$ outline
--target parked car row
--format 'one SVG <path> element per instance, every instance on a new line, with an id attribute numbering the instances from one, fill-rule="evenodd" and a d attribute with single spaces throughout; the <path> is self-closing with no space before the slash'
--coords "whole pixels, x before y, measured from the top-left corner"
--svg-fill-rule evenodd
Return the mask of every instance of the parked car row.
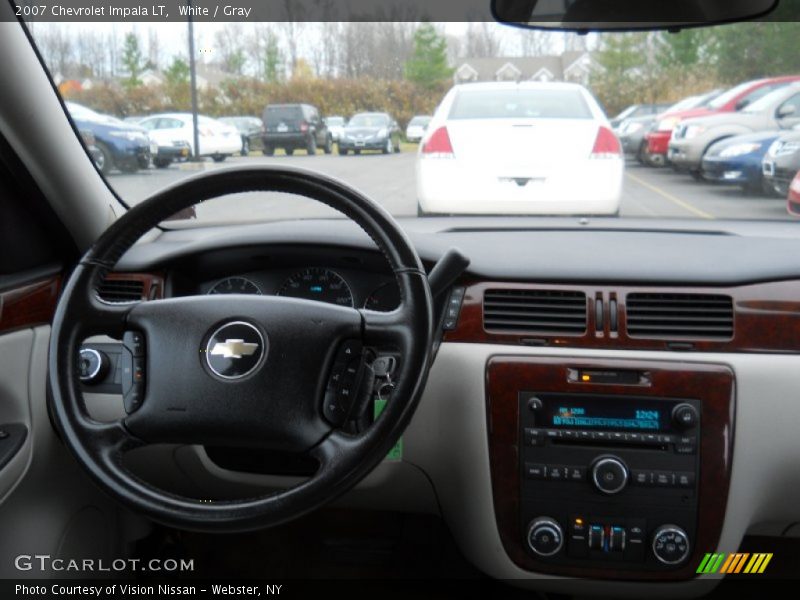
<path id="1" fill-rule="evenodd" d="M 249 116 L 234 116 L 215 119 L 202 115 L 198 115 L 198 141 L 195 149 L 193 114 L 189 113 L 165 113 L 143 116 L 128 116 L 124 121 L 108 115 L 101 114 L 79 104 L 68 102 L 67 108 L 85 140 L 89 134 L 93 142 L 87 146 L 99 170 L 105 174 L 116 168 L 126 173 L 148 168 L 151 163 L 158 169 L 191 157 L 209 157 L 220 163 L 233 154 L 249 155 L 255 149 L 270 157 L 279 149 L 291 156 L 298 149 L 314 155 L 319 147 L 327 154 L 331 154 L 336 143 L 340 155 L 371 150 L 386 153 L 400 152 L 402 139 L 401 130 L 396 120 L 386 112 L 367 112 L 354 115 L 349 121 L 340 116 L 322 118 L 318 109 L 310 104 L 271 104 L 265 108 L 262 119 Z M 419 115 L 410 120 L 405 137 L 412 141 L 420 141 L 431 118 Z"/>
<path id="2" fill-rule="evenodd" d="M 789 198 L 789 211 L 800 214 L 799 204 L 792 205 L 792 194 L 797 194 L 795 180 L 800 168 L 800 76 L 784 76 L 744 82 L 726 91 L 716 90 L 705 95 L 686 98 L 657 116 L 625 118 L 616 129 L 626 155 L 635 158 L 642 164 L 653 166 L 669 165 L 678 172 L 689 173 L 699 181 L 737 185 L 751 193 L 762 193 Z"/>

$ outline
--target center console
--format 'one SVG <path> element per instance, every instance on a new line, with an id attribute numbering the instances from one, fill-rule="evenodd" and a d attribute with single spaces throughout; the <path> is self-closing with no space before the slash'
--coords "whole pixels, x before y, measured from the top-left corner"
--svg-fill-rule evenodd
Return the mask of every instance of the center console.
<path id="1" fill-rule="evenodd" d="M 638 361 L 602 361 L 496 357 L 489 362 L 487 375 L 490 460 L 497 524 L 506 552 L 520 567 L 538 572 L 606 578 L 651 579 L 684 579 L 694 575 L 700 556 L 716 550 L 724 514 L 731 464 L 734 399 L 733 373 L 725 366 L 710 364 L 662 363 Z"/>

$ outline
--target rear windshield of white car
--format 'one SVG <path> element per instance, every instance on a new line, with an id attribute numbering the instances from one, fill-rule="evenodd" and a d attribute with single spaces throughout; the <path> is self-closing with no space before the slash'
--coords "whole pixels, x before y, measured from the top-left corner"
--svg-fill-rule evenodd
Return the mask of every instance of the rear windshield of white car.
<path id="1" fill-rule="evenodd" d="M 534 90 L 526 89 L 504 90 L 486 90 L 464 90 L 458 92 L 449 115 L 448 119 L 518 119 L 523 118 L 582 119 L 591 119 L 593 116 L 581 92 L 569 90 Z"/>

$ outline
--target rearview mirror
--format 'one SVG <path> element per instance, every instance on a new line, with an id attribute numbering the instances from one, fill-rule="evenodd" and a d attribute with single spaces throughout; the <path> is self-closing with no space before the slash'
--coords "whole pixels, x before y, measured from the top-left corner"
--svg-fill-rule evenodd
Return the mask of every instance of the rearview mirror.
<path id="1" fill-rule="evenodd" d="M 492 13 L 497 21 L 535 29 L 549 29 L 565 31 L 604 31 L 640 29 L 671 29 L 753 19 L 770 13 L 778 5 L 778 0 L 677 0 L 650 2 L 643 0 L 492 0 Z"/>

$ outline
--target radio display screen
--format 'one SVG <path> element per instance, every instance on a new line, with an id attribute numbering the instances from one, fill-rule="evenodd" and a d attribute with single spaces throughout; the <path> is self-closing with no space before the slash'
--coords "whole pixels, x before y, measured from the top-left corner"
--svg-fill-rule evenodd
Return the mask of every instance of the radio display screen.
<path id="1" fill-rule="evenodd" d="M 535 395 L 543 400 L 542 419 L 537 415 L 537 425 L 550 428 L 652 432 L 668 430 L 670 426 L 670 413 L 674 402 L 666 401 L 656 401 L 647 399 L 572 395 Z"/>

